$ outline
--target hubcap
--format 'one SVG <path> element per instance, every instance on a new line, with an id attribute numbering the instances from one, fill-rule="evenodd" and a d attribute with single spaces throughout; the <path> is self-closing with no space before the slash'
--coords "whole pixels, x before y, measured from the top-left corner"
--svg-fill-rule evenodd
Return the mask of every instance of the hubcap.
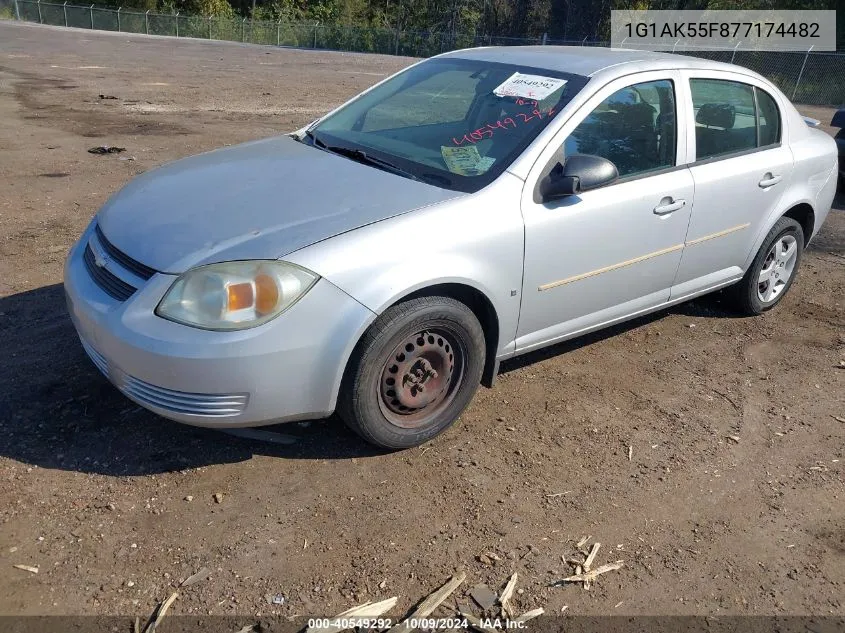
<path id="1" fill-rule="evenodd" d="M 774 243 L 767 254 L 758 278 L 758 297 L 762 303 L 771 303 L 779 297 L 793 275 L 797 258 L 798 246 L 796 238 L 791 235 L 784 235 Z"/>
<path id="2" fill-rule="evenodd" d="M 452 335 L 444 331 L 432 329 L 416 333 L 405 338 L 393 351 L 384 364 L 380 382 L 380 406 L 385 417 L 393 424 L 402 428 L 416 428 L 424 425 L 451 402 L 463 370 L 463 359 L 460 347 Z"/>

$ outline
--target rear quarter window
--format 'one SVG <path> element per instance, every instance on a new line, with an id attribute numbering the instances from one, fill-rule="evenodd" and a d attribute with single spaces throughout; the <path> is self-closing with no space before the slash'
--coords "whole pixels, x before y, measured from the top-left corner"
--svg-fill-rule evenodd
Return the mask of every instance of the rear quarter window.
<path id="1" fill-rule="evenodd" d="M 776 144 L 780 142 L 781 130 L 781 123 L 779 109 L 773 97 L 766 92 L 758 88 L 755 88 L 759 118 L 759 127 L 760 131 L 759 146 L 764 146 Z"/>

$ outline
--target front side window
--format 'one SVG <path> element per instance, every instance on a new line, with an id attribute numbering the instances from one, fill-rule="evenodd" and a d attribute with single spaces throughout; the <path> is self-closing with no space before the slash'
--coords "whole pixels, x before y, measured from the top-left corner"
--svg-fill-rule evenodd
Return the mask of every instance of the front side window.
<path id="1" fill-rule="evenodd" d="M 691 79 L 690 84 L 695 118 L 696 140 L 696 157 L 697 161 L 755 149 L 778 142 L 780 137 L 780 121 L 778 109 L 773 99 L 768 94 L 749 85 L 738 82 L 712 79 Z"/>
<path id="2" fill-rule="evenodd" d="M 473 192 L 490 183 L 509 166 L 588 81 L 587 77 L 556 71 L 485 61 L 440 57 L 412 67 L 354 100 L 309 130 L 308 139 L 316 146 L 360 161 L 392 168 L 399 173 L 443 188 Z"/>
<path id="3" fill-rule="evenodd" d="M 606 99 L 581 122 L 565 141 L 564 151 L 566 156 L 574 154 L 593 154 L 607 159 L 615 164 L 621 177 L 632 176 L 670 167 L 675 165 L 677 125 L 673 84 L 669 79 L 642 83 L 626 87 L 614 93 Z"/>

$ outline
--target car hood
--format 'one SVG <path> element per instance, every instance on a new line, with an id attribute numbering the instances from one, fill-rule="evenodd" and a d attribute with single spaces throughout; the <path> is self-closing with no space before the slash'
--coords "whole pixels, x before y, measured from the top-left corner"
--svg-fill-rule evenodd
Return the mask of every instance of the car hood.
<path id="1" fill-rule="evenodd" d="M 306 145 L 286 136 L 248 143 L 183 159 L 139 176 L 110 199 L 99 212 L 97 220 L 108 241 L 130 257 L 160 272 L 180 273 L 196 265 L 243 259 L 275 259 L 326 238 L 425 206 L 463 195 L 392 174 Z"/>

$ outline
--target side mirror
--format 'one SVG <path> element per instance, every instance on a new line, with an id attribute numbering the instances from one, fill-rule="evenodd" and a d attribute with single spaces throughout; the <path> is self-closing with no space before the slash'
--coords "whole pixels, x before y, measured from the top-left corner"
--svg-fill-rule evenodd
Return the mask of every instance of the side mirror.
<path id="1" fill-rule="evenodd" d="M 557 199 L 576 194 L 606 185 L 616 180 L 619 176 L 616 166 L 610 161 L 599 156 L 583 154 L 575 154 L 566 159 L 564 164 L 558 163 L 552 170 L 540 183 L 539 192 L 544 202 Z"/>

